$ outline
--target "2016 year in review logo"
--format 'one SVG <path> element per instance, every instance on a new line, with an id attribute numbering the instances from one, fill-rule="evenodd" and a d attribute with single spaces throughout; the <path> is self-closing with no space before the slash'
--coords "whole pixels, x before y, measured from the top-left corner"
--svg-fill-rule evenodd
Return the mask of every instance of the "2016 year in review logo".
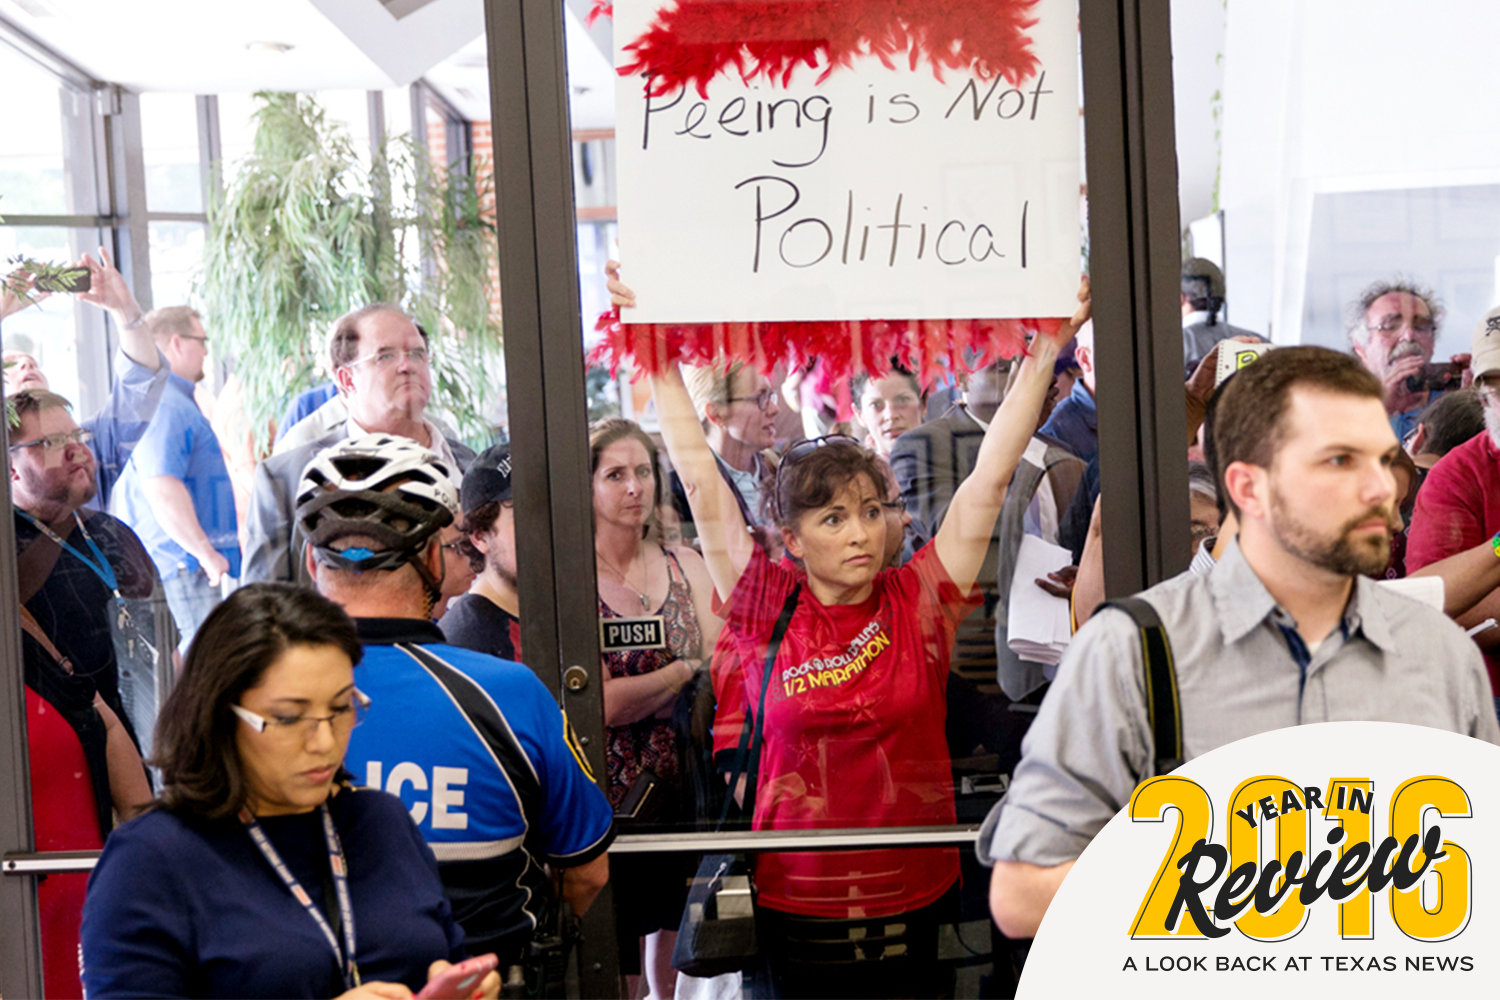
<path id="1" fill-rule="evenodd" d="M 1207 987 L 1219 995 L 1259 995 L 1272 985 L 1295 981 L 1303 989 L 1356 978 L 1363 995 L 1408 995 L 1417 984 L 1443 989 L 1445 996 L 1492 995 L 1494 966 L 1485 959 L 1500 919 L 1474 900 L 1495 897 L 1496 866 L 1489 850 L 1500 830 L 1493 817 L 1500 799 L 1500 748 L 1467 737 L 1419 727 L 1378 723 L 1336 723 L 1274 731 L 1222 747 L 1168 774 L 1141 782 L 1128 803 L 1083 852 L 1057 894 L 1030 952 L 1018 996 L 1103 987 L 1118 995 L 1160 996 L 1163 989 Z"/>

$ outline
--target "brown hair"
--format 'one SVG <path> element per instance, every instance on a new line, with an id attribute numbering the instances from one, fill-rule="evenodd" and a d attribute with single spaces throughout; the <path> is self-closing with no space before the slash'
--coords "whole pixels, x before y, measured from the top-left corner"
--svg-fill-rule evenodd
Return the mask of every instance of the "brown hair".
<path id="1" fill-rule="evenodd" d="M 770 512 L 779 527 L 796 532 L 800 518 L 806 513 L 827 506 L 838 492 L 861 475 L 867 476 L 879 496 L 885 498 L 887 490 L 885 466 L 874 452 L 852 442 L 830 442 L 796 459 L 783 459 L 778 469 L 771 497 Z M 788 450 L 789 455 L 802 442 L 796 442 Z"/>
<path id="2" fill-rule="evenodd" d="M 460 526 L 463 536 L 457 544 L 458 552 L 466 558 L 471 570 L 477 574 L 482 573 L 486 565 L 486 555 L 474 545 L 472 539 L 474 535 L 490 533 L 498 519 L 501 506 L 499 501 L 491 501 L 480 505 L 471 512 L 464 515 Z"/>
<path id="3" fill-rule="evenodd" d="M 852 403 L 856 409 L 861 408 L 863 394 L 871 383 L 885 377 L 898 376 L 904 378 L 919 402 L 925 402 L 926 393 L 922 389 L 916 375 L 893 360 L 890 370 L 883 376 L 877 377 L 867 372 L 862 372 L 853 378 L 851 390 Z"/>
<path id="4" fill-rule="evenodd" d="M 234 814 L 247 802 L 248 784 L 234 738 L 240 721 L 230 708 L 287 649 L 296 646 L 336 646 L 358 665 L 363 650 L 353 624 L 341 607 L 308 588 L 282 583 L 262 583 L 237 589 L 208 615 L 190 645 L 181 674 L 158 719 L 152 764 L 162 770 L 162 788 L 153 806 L 215 819 Z"/>
<path id="5" fill-rule="evenodd" d="M 168 340 L 173 336 L 194 336 L 193 326 L 195 321 L 201 321 L 200 314 L 192 307 L 181 305 L 160 308 L 152 311 L 145 316 L 144 320 L 155 342 L 160 344 Z"/>
<path id="6" fill-rule="evenodd" d="M 358 358 L 361 333 L 358 326 L 366 317 L 380 313 L 389 313 L 411 321 L 425 342 L 429 342 L 429 333 L 410 315 L 393 303 L 380 302 L 367 305 L 346 313 L 336 321 L 329 342 L 330 363 L 334 369 L 347 366 Z"/>
<path id="7" fill-rule="evenodd" d="M 627 438 L 639 441 L 645 448 L 650 458 L 654 481 L 654 491 L 651 505 L 645 524 L 645 536 L 650 537 L 658 529 L 656 510 L 662 503 L 663 484 L 660 457 L 657 445 L 647 433 L 634 421 L 616 417 L 603 419 L 590 424 L 589 442 L 590 448 L 590 477 L 597 473 L 602 452 L 611 445 Z"/>
<path id="8" fill-rule="evenodd" d="M 8 445 L 13 446 L 22 418 L 29 414 L 38 413 L 42 410 L 57 407 L 71 410 L 71 403 L 66 398 L 49 390 L 41 389 L 25 389 L 8 398 L 14 410 L 8 421 Z"/>
<path id="9" fill-rule="evenodd" d="M 1420 415 L 1417 423 L 1427 429 L 1421 452 L 1441 456 L 1481 433 L 1485 429 L 1483 405 L 1476 389 L 1468 388 L 1447 393 L 1430 404 Z"/>
<path id="10" fill-rule="evenodd" d="M 1268 468 L 1286 438 L 1285 416 L 1292 388 L 1300 386 L 1331 393 L 1383 400 L 1382 383 L 1355 357 L 1321 347 L 1301 346 L 1271 350 L 1225 383 L 1215 405 L 1211 428 L 1215 471 L 1221 493 L 1238 515 L 1239 511 L 1224 484 L 1224 471 L 1237 461 Z"/>

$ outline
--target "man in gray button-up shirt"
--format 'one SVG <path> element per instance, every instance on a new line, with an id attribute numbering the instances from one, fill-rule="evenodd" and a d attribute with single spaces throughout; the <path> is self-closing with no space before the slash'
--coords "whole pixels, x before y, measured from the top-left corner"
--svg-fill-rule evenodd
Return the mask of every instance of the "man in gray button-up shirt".
<path id="1" fill-rule="evenodd" d="M 1223 488 L 1240 517 L 1240 537 L 1208 575 L 1183 574 L 1145 592 L 1170 638 L 1180 694 L 1185 760 L 1257 733 L 1307 723 L 1354 720 L 1401 722 L 1449 730 L 1500 744 L 1489 681 L 1477 648 L 1451 620 L 1431 608 L 1379 587 L 1362 574 L 1380 571 L 1388 558 L 1395 485 L 1388 468 L 1398 445 L 1385 418 L 1379 383 L 1352 358 L 1319 348 L 1289 348 L 1270 353 L 1235 377 L 1219 402 L 1214 428 Z M 986 848 L 995 865 L 990 903 L 1001 928 L 1012 937 L 1031 937 L 1070 865 L 1154 768 L 1139 631 L 1126 614 L 1107 609 L 1091 619 L 1073 640 L 1023 747 L 1024 756 Z"/>

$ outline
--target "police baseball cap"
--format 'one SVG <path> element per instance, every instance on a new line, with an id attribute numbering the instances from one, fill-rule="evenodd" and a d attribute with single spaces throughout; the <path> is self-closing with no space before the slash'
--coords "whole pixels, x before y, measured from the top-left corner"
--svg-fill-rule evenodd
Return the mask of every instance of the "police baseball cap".
<path id="1" fill-rule="evenodd" d="M 1490 373 L 1500 373 L 1500 306 L 1496 306 L 1480 319 L 1473 333 L 1471 369 L 1476 377 Z"/>
<path id="2" fill-rule="evenodd" d="M 508 501 L 512 498 L 510 444 L 504 443 L 491 446 L 477 458 L 463 479 L 460 492 L 461 510 L 466 516 L 485 504 Z"/>

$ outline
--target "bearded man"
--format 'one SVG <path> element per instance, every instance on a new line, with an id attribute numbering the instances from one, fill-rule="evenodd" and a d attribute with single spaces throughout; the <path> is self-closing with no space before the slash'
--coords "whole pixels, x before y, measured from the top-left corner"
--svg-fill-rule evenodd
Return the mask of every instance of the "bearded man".
<path id="1" fill-rule="evenodd" d="M 1440 728 L 1500 744 L 1489 682 L 1478 649 L 1450 619 L 1433 609 L 1379 586 L 1368 576 L 1385 569 L 1396 518 L 1392 461 L 1400 448 L 1383 410 L 1383 385 L 1353 357 L 1321 348 L 1292 347 L 1270 352 L 1225 384 L 1213 422 L 1220 488 L 1240 523 L 1238 538 L 1208 575 L 1182 574 L 1139 595 L 1157 612 L 1170 643 L 1180 704 L 1182 760 L 1261 732 L 1302 724 L 1358 720 L 1396 722 Z M 994 862 L 990 906 L 1001 929 L 1011 937 L 1031 937 L 1073 861 L 1156 767 L 1140 631 L 1129 615 L 1107 606 L 1075 635 L 1029 734 L 1008 795 L 981 834 L 980 847 Z"/>
<path id="2" fill-rule="evenodd" d="M 22 602 L 77 675 L 88 678 L 146 756 L 156 717 L 158 671 L 169 669 L 155 615 L 167 613 L 154 565 L 138 537 L 120 520 L 85 506 L 97 495 L 96 460 L 90 448 L 92 433 L 72 420 L 67 399 L 40 388 L 26 388 L 11 396 L 14 412 L 8 431 L 11 497 L 14 514 L 18 584 Z"/>

